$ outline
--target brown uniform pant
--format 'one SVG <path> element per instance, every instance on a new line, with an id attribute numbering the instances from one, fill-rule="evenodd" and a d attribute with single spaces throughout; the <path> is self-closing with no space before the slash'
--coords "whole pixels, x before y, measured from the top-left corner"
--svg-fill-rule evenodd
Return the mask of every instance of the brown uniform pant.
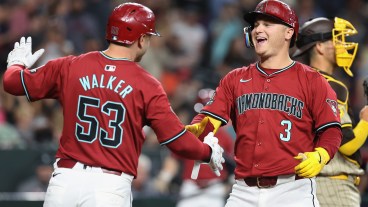
<path id="1" fill-rule="evenodd" d="M 317 186 L 317 198 L 320 204 L 320 207 L 360 207 L 361 200 L 360 193 L 357 187 L 352 180 L 348 180 L 334 179 L 327 177 L 321 177 L 317 176 L 316 180 Z"/>

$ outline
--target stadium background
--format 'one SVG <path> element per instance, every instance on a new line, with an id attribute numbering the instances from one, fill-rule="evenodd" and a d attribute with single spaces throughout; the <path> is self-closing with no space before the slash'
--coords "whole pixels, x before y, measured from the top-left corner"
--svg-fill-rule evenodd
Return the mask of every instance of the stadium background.
<path id="1" fill-rule="evenodd" d="M 246 24 L 242 19 L 242 14 L 254 9 L 259 0 L 143 0 L 136 1 L 149 7 L 155 12 L 157 20 L 157 30 L 162 34 L 162 38 L 152 38 L 151 47 L 141 62 L 146 69 L 162 82 L 174 109 L 185 124 L 194 116 L 200 105 L 208 96 L 208 90 L 200 89 L 214 89 L 221 78 L 229 71 L 255 61 L 254 51 L 244 47 L 243 28 Z M 4 93 L 1 83 L 0 97 L 0 206 L 40 206 L 52 167 L 53 156 L 57 146 L 62 127 L 62 112 L 59 104 L 52 99 L 29 104 L 25 97 L 14 97 Z M 0 76 L 5 71 L 7 55 L 17 40 L 22 36 L 32 36 L 34 51 L 42 47 L 47 51 L 35 65 L 41 65 L 54 58 L 72 54 L 76 55 L 93 50 L 104 50 L 107 45 L 104 37 L 106 21 L 111 10 L 117 5 L 127 1 L 99 0 L 0 0 Z M 356 121 L 360 110 L 366 102 L 363 92 L 362 83 L 364 77 L 368 76 L 368 0 L 363 0 L 286 0 L 296 11 L 301 25 L 310 18 L 322 16 L 329 17 L 337 16 L 348 20 L 355 26 L 359 33 L 348 40 L 360 43 L 358 53 L 352 68 L 355 77 L 350 78 L 339 69 L 336 74 L 350 87 L 351 103 Z M 173 181 L 167 193 L 155 192 L 154 188 L 134 194 L 134 206 L 173 206 L 177 198 L 178 189 L 181 182 L 179 175 Z M 159 146 L 152 131 L 146 129 L 147 139 L 142 152 L 147 158 L 147 175 L 142 183 L 152 182 L 157 175 L 168 152 L 165 148 Z M 368 206 L 368 191 L 366 175 L 362 180 L 360 187 L 363 198 L 362 206 Z M 368 146 L 366 143 L 362 150 L 364 160 L 368 163 Z M 234 135 L 230 129 L 230 135 Z"/>

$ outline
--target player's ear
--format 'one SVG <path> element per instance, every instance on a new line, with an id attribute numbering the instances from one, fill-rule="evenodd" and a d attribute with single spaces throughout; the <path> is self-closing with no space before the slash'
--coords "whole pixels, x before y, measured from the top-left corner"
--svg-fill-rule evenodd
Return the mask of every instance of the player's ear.
<path id="1" fill-rule="evenodd" d="M 144 41 L 147 41 L 145 40 L 146 36 L 144 33 L 143 35 L 141 35 L 137 41 L 138 45 L 139 48 L 143 48 L 144 44 Z"/>
<path id="2" fill-rule="evenodd" d="M 321 55 L 324 54 L 324 46 L 322 42 L 317 42 L 315 46 L 315 49 L 317 53 Z"/>
<path id="3" fill-rule="evenodd" d="M 290 40 L 292 39 L 294 32 L 295 32 L 293 28 L 287 27 L 285 33 L 285 39 Z"/>

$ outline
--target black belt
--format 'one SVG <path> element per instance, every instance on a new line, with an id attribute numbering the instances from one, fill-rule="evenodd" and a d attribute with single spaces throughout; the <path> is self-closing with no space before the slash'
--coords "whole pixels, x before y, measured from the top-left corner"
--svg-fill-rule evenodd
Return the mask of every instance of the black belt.
<path id="1" fill-rule="evenodd" d="M 252 187 L 256 186 L 259 188 L 268 188 L 272 187 L 276 185 L 279 178 L 278 176 L 270 176 L 268 177 L 250 177 L 244 178 L 244 182 L 250 187 Z M 303 179 L 304 178 L 297 175 L 295 175 L 295 180 Z"/>

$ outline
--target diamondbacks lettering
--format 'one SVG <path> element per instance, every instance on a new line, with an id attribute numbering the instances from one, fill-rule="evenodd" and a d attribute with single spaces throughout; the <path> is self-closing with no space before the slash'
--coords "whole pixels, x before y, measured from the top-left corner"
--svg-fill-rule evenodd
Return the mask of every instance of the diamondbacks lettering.
<path id="1" fill-rule="evenodd" d="M 248 94 L 244 94 L 236 99 L 239 116 L 248 110 L 255 109 L 267 109 L 283 111 L 289 115 L 293 115 L 301 120 L 302 116 L 302 111 L 304 107 L 304 102 L 294 97 L 283 94 L 271 93 L 252 93 Z"/>

